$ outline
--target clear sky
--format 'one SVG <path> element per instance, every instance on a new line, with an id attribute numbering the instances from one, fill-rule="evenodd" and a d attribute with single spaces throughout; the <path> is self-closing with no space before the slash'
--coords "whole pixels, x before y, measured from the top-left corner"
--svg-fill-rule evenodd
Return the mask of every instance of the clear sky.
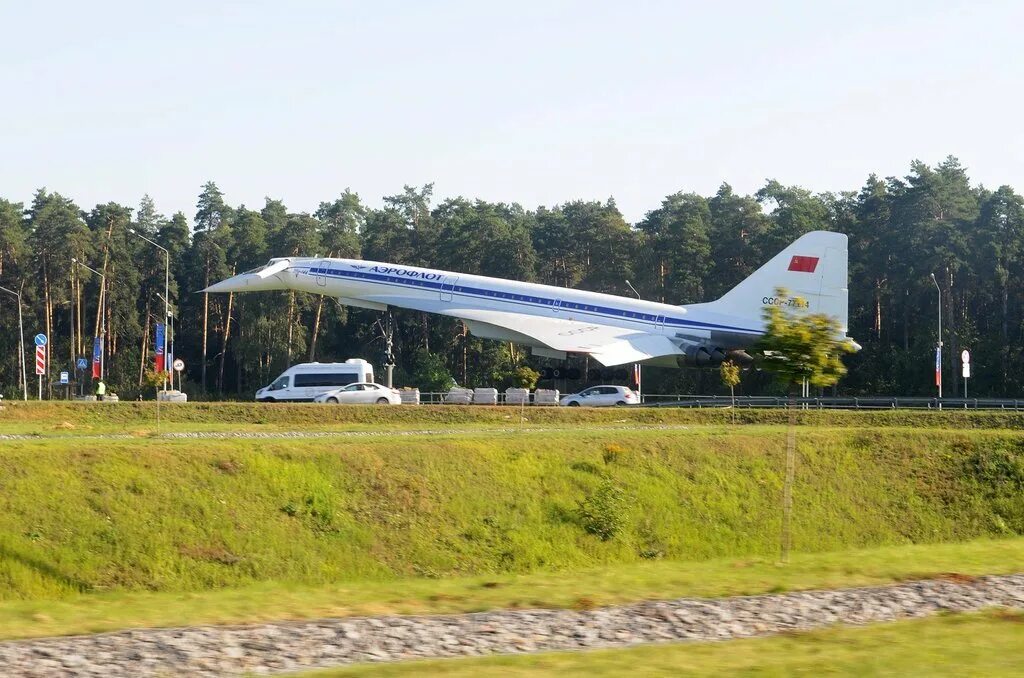
<path id="1" fill-rule="evenodd" d="M 584 1 L 230 2 L 179 0 L 165 3 L 55 1 L 4 3 L 0 15 L 0 197 L 27 202 L 41 185 L 73 198 L 85 209 L 108 199 L 132 205 L 147 191 L 165 214 L 180 210 L 192 217 L 201 183 L 214 179 L 232 204 L 262 205 L 265 195 L 283 199 L 292 211 L 311 211 L 349 186 L 373 207 L 404 184 L 435 182 L 435 195 L 521 202 L 526 207 L 613 196 L 629 220 L 638 220 L 667 194 L 684 189 L 711 195 L 724 180 L 743 192 L 756 191 L 768 177 L 820 191 L 856 189 L 870 173 L 903 175 L 915 157 L 934 164 L 949 154 L 959 156 L 976 182 L 1024 189 L 1024 2 L 622 2 Z"/>

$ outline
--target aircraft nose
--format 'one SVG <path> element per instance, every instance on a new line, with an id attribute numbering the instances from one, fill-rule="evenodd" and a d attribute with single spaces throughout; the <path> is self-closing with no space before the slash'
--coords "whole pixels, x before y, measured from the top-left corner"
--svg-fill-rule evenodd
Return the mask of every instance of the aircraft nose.
<path id="1" fill-rule="evenodd" d="M 262 291 L 286 289 L 285 285 L 275 277 L 264 278 L 254 274 L 240 274 L 213 284 L 199 291 L 202 293 L 220 293 Z"/>
<path id="2" fill-rule="evenodd" d="M 232 292 L 243 291 L 246 287 L 245 281 L 240 279 L 246 277 L 245 276 L 236 276 L 213 284 L 199 291 L 201 293 L 209 293 Z"/>

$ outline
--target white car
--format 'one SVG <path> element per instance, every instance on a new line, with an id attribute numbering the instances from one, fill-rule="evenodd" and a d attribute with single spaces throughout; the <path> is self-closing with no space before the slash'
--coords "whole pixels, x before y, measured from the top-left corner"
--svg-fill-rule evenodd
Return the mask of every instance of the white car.
<path id="1" fill-rule="evenodd" d="M 318 403 L 339 404 L 364 404 L 397 405 L 402 403 L 399 391 L 378 384 L 365 382 L 351 384 L 319 395 L 314 398 L 314 402 Z"/>
<path id="2" fill-rule="evenodd" d="M 579 393 L 565 396 L 560 401 L 560 406 L 588 406 L 593 407 L 639 405 L 640 397 L 628 387 L 608 385 L 601 385 L 588 388 Z"/>

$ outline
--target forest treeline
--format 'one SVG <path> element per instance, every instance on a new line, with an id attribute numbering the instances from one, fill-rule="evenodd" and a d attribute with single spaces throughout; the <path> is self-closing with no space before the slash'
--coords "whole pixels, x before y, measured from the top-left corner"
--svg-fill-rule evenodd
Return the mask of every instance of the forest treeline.
<path id="1" fill-rule="evenodd" d="M 848 394 L 932 394 L 938 293 L 929 275 L 934 273 L 942 294 L 946 394 L 962 392 L 957 355 L 964 346 L 973 350 L 972 395 L 1020 395 L 1024 369 L 1024 200 L 1010 187 L 972 186 L 965 168 L 951 156 L 935 166 L 913 161 L 906 177 L 869 177 L 858 190 L 822 194 L 771 180 L 753 195 L 739 195 L 726 183 L 711 197 L 682 191 L 666 197 L 637 224 L 627 223 L 612 198 L 528 209 L 517 204 L 455 198 L 435 199 L 431 185 L 405 188 L 371 209 L 347 189 L 309 213 L 292 213 L 282 201 L 268 198 L 262 206 L 231 205 L 213 181 L 200 188 L 195 215 L 163 215 L 147 195 L 136 208 L 111 202 L 85 209 L 61 194 L 40 188 L 28 204 L 0 199 L 0 285 L 23 293 L 27 342 L 38 331 L 51 337 L 50 377 L 73 367 L 75 357 L 91 355 L 93 336 L 107 327 L 107 383 L 124 397 L 134 398 L 151 380 L 154 326 L 163 316 L 164 254 L 130 231 L 134 230 L 169 250 L 176 356 L 186 361 L 186 389 L 193 398 L 246 397 L 295 362 L 365 357 L 380 366 L 383 349 L 375 311 L 341 307 L 332 299 L 288 291 L 235 296 L 196 294 L 210 283 L 260 265 L 276 255 L 356 257 L 558 285 L 631 296 L 628 279 L 644 298 L 675 304 L 714 300 L 804 232 L 823 228 L 850 235 L 850 334 L 863 345 L 837 391 Z M 550 366 L 521 347 L 475 338 L 457 320 L 407 311 L 395 312 L 396 385 L 433 386 L 448 372 L 462 385 L 504 385 L 518 365 Z M 0 293 L 0 388 L 9 398 L 18 392 L 17 305 L 13 296 Z M 716 371 L 652 369 L 645 371 L 645 392 L 723 392 Z M 737 392 L 760 393 L 775 388 L 766 374 L 748 369 Z M 99 318 L 100 277 L 71 262 L 76 259 L 106 275 L 106 318 Z"/>

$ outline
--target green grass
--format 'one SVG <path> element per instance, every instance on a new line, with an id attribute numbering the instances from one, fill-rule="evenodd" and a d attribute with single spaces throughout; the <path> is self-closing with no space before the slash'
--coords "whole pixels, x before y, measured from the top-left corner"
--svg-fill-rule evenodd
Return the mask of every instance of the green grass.
<path id="1" fill-rule="evenodd" d="M 611 419 L 574 430 L 466 431 L 480 421 L 451 425 L 457 433 L 359 438 L 244 440 L 99 439 L 82 436 L 0 443 L 0 597 L 6 634 L 31 633 L 126 624 L 184 623 L 186 619 L 228 620 L 379 610 L 477 609 L 493 605 L 581 605 L 579 597 L 599 603 L 683 594 L 696 576 L 749 591 L 808 586 L 771 567 L 778 550 L 785 427 L 764 423 L 736 427 L 714 424 L 672 429 L 609 430 Z M 1018 431 L 896 427 L 805 427 L 800 430 L 793 535 L 797 555 L 914 544 L 946 544 L 1024 534 L 1024 435 Z M 609 483 L 625 498 L 621 531 L 605 541 L 586 530 L 578 505 Z M 317 412 L 356 417 L 408 411 L 410 416 L 507 416 L 507 409 L 281 407 L 260 410 L 301 417 Z M 700 563 L 716 559 L 752 565 L 733 585 L 700 569 Z M 998 571 L 1024 569 L 1017 545 Z M 135 405 L 120 409 L 79 405 L 89 417 L 103 411 L 130 414 Z M 580 576 L 595 580 L 587 594 L 563 583 Z M 193 411 L 221 422 L 225 410 L 203 405 Z M 544 591 L 543 577 L 553 577 L 550 592 L 532 597 L 526 591 Z M 678 585 L 653 586 L 671 570 Z M 942 568 L 965 570 L 962 554 Z M 899 577 L 916 573 L 917 561 L 909 561 Z M 500 583 L 495 590 L 471 592 L 491 580 Z M 978 573 L 1003 561 L 985 557 Z M 540 576 L 517 585 L 514 576 Z M 259 406 L 231 406 L 252 414 Z M 827 580 L 820 571 L 807 581 Z"/>
<path id="2" fill-rule="evenodd" d="M 701 562 L 660 561 L 589 568 L 568 572 L 547 572 L 517 575 L 504 574 L 438 579 L 406 578 L 389 581 L 359 581 L 315 587 L 269 582 L 239 588 L 187 593 L 142 592 L 85 594 L 59 600 L 0 601 L 0 639 L 94 633 L 126 628 L 180 626 L 206 624 L 244 624 L 269 621 L 388 614 L 443 614 L 519 608 L 559 608 L 582 609 L 639 601 L 685 597 L 715 597 L 843 587 L 881 585 L 922 578 L 1011 573 L 1024 569 L 1024 538 L 949 544 L 920 545 L 796 555 L 785 567 L 768 558 L 720 559 Z"/>
<path id="3" fill-rule="evenodd" d="M 439 426 L 482 427 L 519 424 L 520 408 L 497 407 L 421 406 L 417 407 L 325 406 L 304 404 L 208 403 L 161 405 L 161 431 L 204 430 L 335 430 L 391 428 L 435 428 Z M 0 411 L 0 433 L 25 433 L 43 435 L 122 433 L 150 434 L 157 430 L 155 402 L 95 403 L 10 401 Z M 797 421 L 803 425 L 842 427 L 901 427 L 1024 429 L 1024 416 L 1018 413 L 991 411 L 810 411 L 797 412 Z M 614 424 L 649 424 L 722 425 L 731 423 L 732 411 L 717 409 L 631 408 L 554 408 L 532 407 L 522 410 L 529 426 L 564 426 Z M 739 410 L 735 411 L 737 424 L 784 424 L 789 420 L 785 410 Z"/>
<path id="4" fill-rule="evenodd" d="M 408 676 L 563 676 L 570 675 L 605 676 L 807 675 L 880 676 L 1024 676 L 1024 613 L 992 612 L 905 621 L 862 628 L 841 627 L 818 631 L 714 643 L 651 645 L 625 649 L 499 657 L 410 662 L 399 664 L 369 665 L 300 674 L 305 678 L 393 677 Z"/>
<path id="5" fill-rule="evenodd" d="M 779 539 L 784 430 L 757 428 L 748 430 L 599 431 L 518 435 L 409 436 L 395 439 L 141 441 L 69 440 L 7 442 L 0 447 L 0 599 L 59 598 L 80 593 L 124 590 L 197 591 L 275 581 L 317 585 L 358 580 L 560 571 L 662 558 L 689 561 L 726 557 L 775 557 Z M 805 429 L 800 437 L 793 533 L 797 551 L 814 552 L 893 544 L 951 542 L 1024 533 L 1020 433 Z M 623 489 L 627 501 L 622 532 L 606 542 L 583 530 L 577 504 L 608 481 Z"/>

